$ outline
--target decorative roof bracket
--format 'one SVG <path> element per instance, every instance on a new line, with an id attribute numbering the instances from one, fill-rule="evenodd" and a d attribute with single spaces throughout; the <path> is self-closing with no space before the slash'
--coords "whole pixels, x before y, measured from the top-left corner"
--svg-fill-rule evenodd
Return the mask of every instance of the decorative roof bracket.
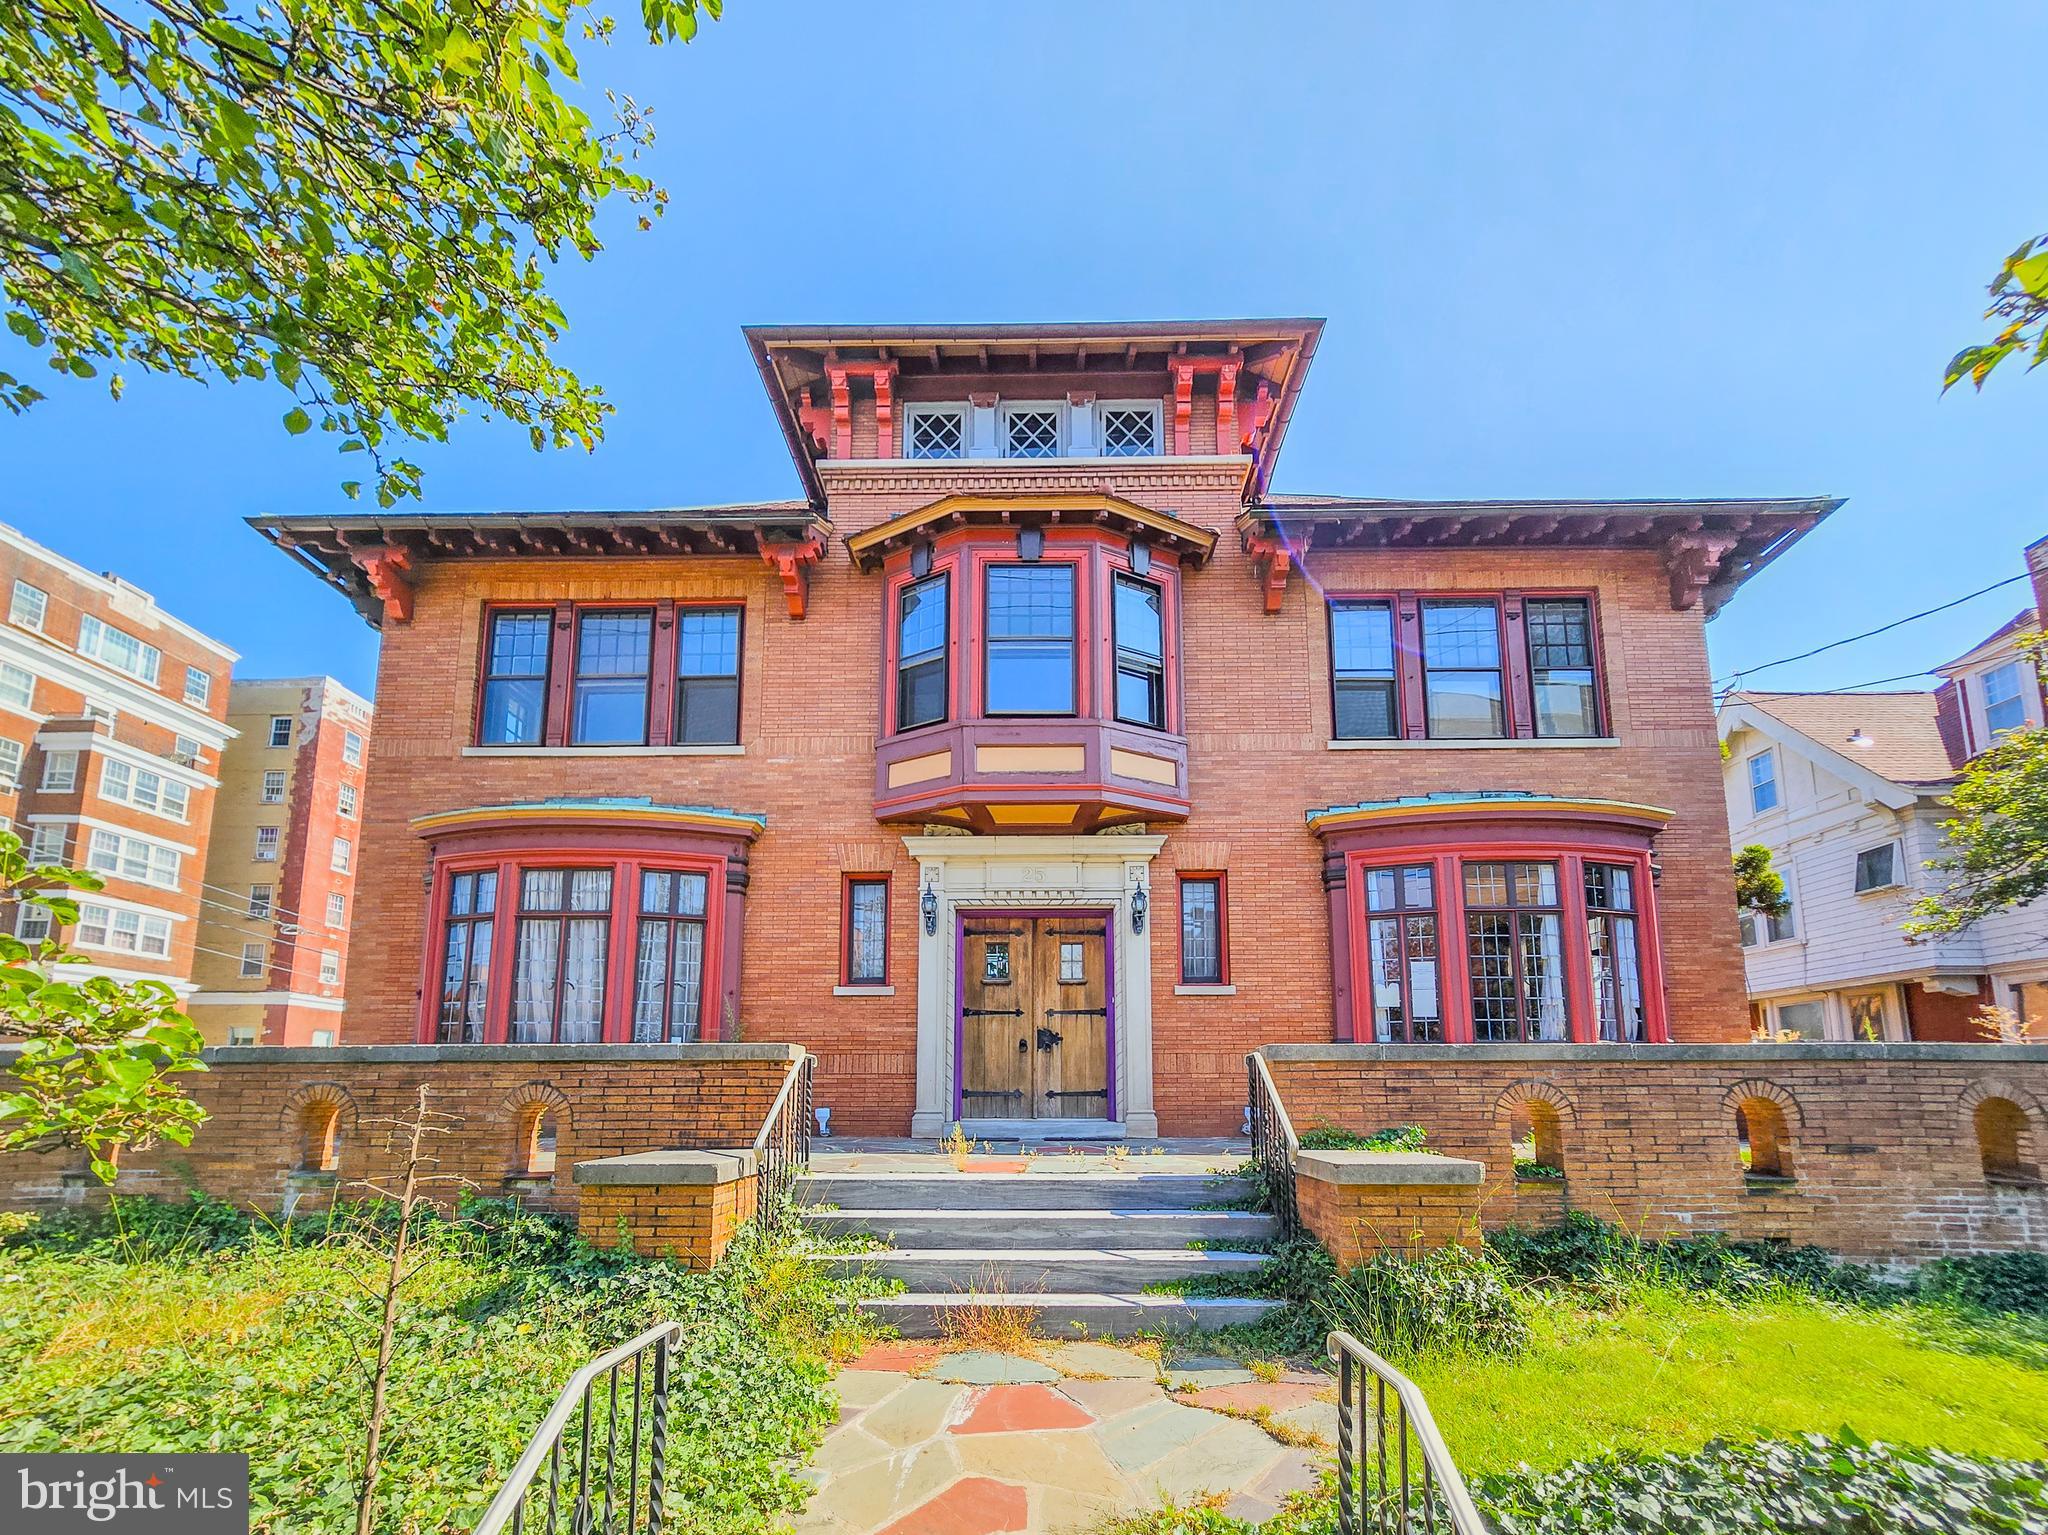
<path id="1" fill-rule="evenodd" d="M 802 619 L 806 616 L 810 568 L 823 556 L 826 538 L 820 533 L 814 532 L 800 540 L 761 538 L 760 550 L 764 562 L 781 576 L 789 614 L 792 619 Z"/>
<path id="2" fill-rule="evenodd" d="M 1280 536 L 1273 532 L 1248 532 L 1244 540 L 1244 550 L 1251 560 L 1254 573 L 1263 589 L 1265 612 L 1270 615 L 1280 613 L 1293 560 L 1292 551 Z"/>
<path id="3" fill-rule="evenodd" d="M 373 593 L 383 603 L 383 616 L 388 621 L 402 623 L 412 620 L 414 608 L 413 564 L 411 554 L 402 547 L 383 545 L 352 549 L 349 556 L 364 573 Z"/>
<path id="4" fill-rule="evenodd" d="M 1701 603 L 1703 595 L 1718 573 L 1723 559 L 1740 541 L 1733 536 L 1699 533 L 1674 535 L 1665 545 L 1664 554 L 1670 582 L 1671 603 L 1675 610 L 1689 609 Z"/>

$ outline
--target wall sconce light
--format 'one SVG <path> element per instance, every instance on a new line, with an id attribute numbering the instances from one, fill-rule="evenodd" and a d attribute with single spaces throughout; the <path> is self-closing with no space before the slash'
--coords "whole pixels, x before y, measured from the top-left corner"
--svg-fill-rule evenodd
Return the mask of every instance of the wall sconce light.
<path id="1" fill-rule="evenodd" d="M 1149 899 L 1146 888 L 1140 884 L 1133 892 L 1130 905 L 1131 924 L 1134 934 L 1142 934 L 1149 906 Z"/>
<path id="2" fill-rule="evenodd" d="M 933 545 L 928 541 L 922 541 L 913 546 L 911 553 L 910 568 L 913 578 L 922 579 L 930 574 L 933 560 Z"/>
<path id="3" fill-rule="evenodd" d="M 937 929 L 938 913 L 938 901 L 933 883 L 928 880 L 920 900 L 920 907 L 926 935 L 935 935 Z"/>
<path id="4" fill-rule="evenodd" d="M 1150 546 L 1134 538 L 1130 543 L 1128 553 L 1130 568 L 1134 575 L 1143 576 L 1149 572 L 1151 561 Z"/>
<path id="5" fill-rule="evenodd" d="M 1020 559 L 1026 562 L 1037 562 L 1042 557 L 1045 537 L 1043 528 L 1036 526 L 1024 526 L 1018 530 L 1018 551 Z"/>

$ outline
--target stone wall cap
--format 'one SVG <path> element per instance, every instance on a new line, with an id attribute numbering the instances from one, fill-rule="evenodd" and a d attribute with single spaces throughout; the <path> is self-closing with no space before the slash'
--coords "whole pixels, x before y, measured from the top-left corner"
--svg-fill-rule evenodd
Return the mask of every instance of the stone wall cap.
<path id="1" fill-rule="evenodd" d="M 444 1045 L 399 1044 L 311 1046 L 212 1046 L 202 1051 L 205 1062 L 221 1065 L 344 1065 L 352 1063 L 411 1064 L 470 1063 L 571 1063 L 600 1065 L 615 1062 L 669 1062 L 681 1064 L 790 1063 L 802 1057 L 802 1047 L 790 1044 L 712 1042 L 672 1044 L 636 1044 L 622 1043 L 527 1045 L 505 1044 Z"/>
<path id="2" fill-rule="evenodd" d="M 753 1150 L 658 1150 L 576 1163 L 572 1178 L 577 1185 L 615 1186 L 714 1185 L 738 1181 L 755 1174 L 758 1160 Z"/>
<path id="3" fill-rule="evenodd" d="M 1338 1185 L 1479 1185 L 1484 1179 L 1485 1166 L 1480 1161 L 1414 1152 L 1332 1151 L 1300 1151 L 1295 1162 L 1298 1176 Z"/>
<path id="4" fill-rule="evenodd" d="M 1766 1042 L 1719 1044 L 1403 1044 L 1268 1044 L 1255 1049 L 1270 1063 L 1384 1063 L 1481 1061 L 1576 1064 L 1740 1063 L 1765 1066 L 1790 1062 L 1958 1062 L 1990 1067 L 2048 1062 L 2048 1045 L 1936 1043 L 1807 1042 L 1793 1043 Z"/>

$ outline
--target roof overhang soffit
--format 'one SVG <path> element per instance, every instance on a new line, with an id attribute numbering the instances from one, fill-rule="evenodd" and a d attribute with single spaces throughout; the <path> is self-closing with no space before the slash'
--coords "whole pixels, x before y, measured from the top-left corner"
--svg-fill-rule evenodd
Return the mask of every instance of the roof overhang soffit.
<path id="1" fill-rule="evenodd" d="M 1214 531 L 1117 496 L 1099 493 L 1002 496 L 948 496 L 845 539 L 850 558 L 858 569 L 870 572 L 878 569 L 890 553 L 952 530 L 972 526 L 1032 526 L 1099 527 L 1160 546 L 1193 567 L 1204 564 L 1213 552 L 1218 537 Z"/>

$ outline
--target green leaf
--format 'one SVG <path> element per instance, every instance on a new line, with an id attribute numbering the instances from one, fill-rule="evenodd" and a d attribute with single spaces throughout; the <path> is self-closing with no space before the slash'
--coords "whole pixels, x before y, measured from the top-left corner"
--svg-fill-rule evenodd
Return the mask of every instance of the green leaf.
<path id="1" fill-rule="evenodd" d="M 306 411 L 300 407 L 295 407 L 283 415 L 283 424 L 288 433 L 295 435 L 304 434 L 310 427 L 311 421 Z"/>

